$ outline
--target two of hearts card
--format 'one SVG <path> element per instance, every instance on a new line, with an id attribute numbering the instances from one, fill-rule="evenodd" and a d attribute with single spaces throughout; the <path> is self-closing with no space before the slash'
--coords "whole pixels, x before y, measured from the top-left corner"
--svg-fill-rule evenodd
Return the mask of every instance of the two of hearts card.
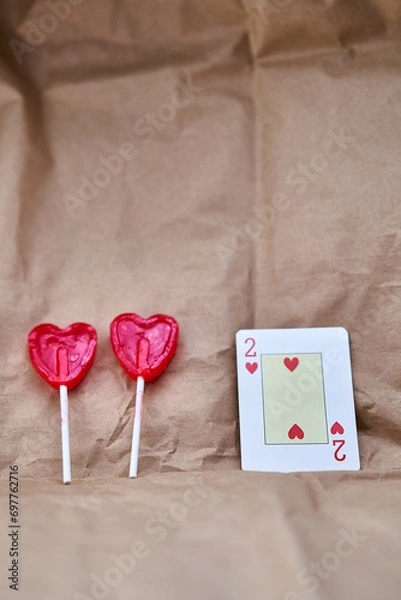
<path id="1" fill-rule="evenodd" d="M 239 408 L 242 470 L 281 472 L 343 470 L 356 470 L 360 469 L 352 378 L 349 337 L 347 331 L 341 327 L 321 328 L 239 330 L 236 337 Z"/>

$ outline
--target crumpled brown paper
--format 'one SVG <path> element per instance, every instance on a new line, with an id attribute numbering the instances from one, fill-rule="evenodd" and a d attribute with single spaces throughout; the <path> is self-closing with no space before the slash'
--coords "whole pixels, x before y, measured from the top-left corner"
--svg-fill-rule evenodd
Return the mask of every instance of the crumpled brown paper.
<path id="1" fill-rule="evenodd" d="M 400 522 L 398 515 L 401 412 L 399 398 L 400 295 L 399 266 L 400 249 L 399 154 L 401 101 L 399 50 L 401 8 L 395 0 L 352 2 L 299 0 L 173 0 L 169 1 L 3 0 L 0 10 L 2 43 L 0 68 L 1 280 L 2 413 L 1 434 L 2 597 L 16 593 L 8 588 L 8 481 L 10 465 L 18 465 L 20 478 L 21 564 L 19 599 L 102 597 L 113 598 L 310 598 L 397 598 L 400 581 L 398 562 Z M 350 331 L 362 474 L 277 476 L 240 472 L 234 334 L 241 327 L 342 326 Z M 135 386 L 120 369 L 107 340 L 109 322 L 126 310 L 148 316 L 159 311 L 175 316 L 181 327 L 179 351 L 166 372 L 146 388 L 138 481 L 127 481 Z M 29 363 L 25 342 L 30 328 L 42 321 L 65 326 L 77 320 L 90 322 L 100 334 L 96 361 L 88 376 L 70 396 L 73 486 L 62 487 L 58 394 L 39 379 Z M 193 492 L 194 479 L 200 478 L 209 492 Z M 309 570 L 317 562 L 323 576 Z M 134 558 L 117 562 L 124 552 Z"/>

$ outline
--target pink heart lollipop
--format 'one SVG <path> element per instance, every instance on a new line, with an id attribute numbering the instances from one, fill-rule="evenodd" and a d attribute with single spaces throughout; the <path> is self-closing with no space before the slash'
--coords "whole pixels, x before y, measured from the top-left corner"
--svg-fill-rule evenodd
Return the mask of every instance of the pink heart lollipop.
<path id="1" fill-rule="evenodd" d="M 147 382 L 159 376 L 165 369 L 175 354 L 177 347 L 179 329 L 178 324 L 172 317 L 161 314 L 154 315 L 145 319 L 134 313 L 125 313 L 115 318 L 110 327 L 110 332 L 112 347 L 121 365 L 130 377 L 136 380 L 141 377 Z"/>
<path id="2" fill-rule="evenodd" d="M 71 469 L 69 431 L 68 402 L 68 390 L 75 388 L 88 372 L 94 360 L 97 341 L 97 335 L 95 330 L 92 326 L 85 323 L 74 323 L 65 329 L 61 329 L 51 324 L 40 324 L 31 331 L 28 337 L 28 348 L 31 361 L 38 374 L 51 386 L 60 390 L 63 478 L 65 484 L 71 483 Z"/>
<path id="3" fill-rule="evenodd" d="M 143 395 L 145 383 L 159 376 L 165 369 L 175 354 L 177 347 L 179 329 L 178 324 L 172 317 L 161 314 L 153 315 L 146 320 L 134 313 L 125 313 L 116 317 L 110 325 L 110 334 L 112 347 L 121 365 L 128 375 L 137 381 L 136 399 L 129 478 L 137 477 Z"/>

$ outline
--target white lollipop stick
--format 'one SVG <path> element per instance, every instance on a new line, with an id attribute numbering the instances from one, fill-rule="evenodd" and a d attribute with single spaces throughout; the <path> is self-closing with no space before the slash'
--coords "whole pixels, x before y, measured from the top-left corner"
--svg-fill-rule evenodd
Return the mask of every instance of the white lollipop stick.
<path id="1" fill-rule="evenodd" d="M 70 451 L 69 428 L 68 401 L 68 391 L 66 385 L 60 385 L 60 399 L 61 421 L 62 450 L 63 480 L 64 484 L 71 484 L 71 468 Z"/>
<path id="2" fill-rule="evenodd" d="M 142 414 L 144 387 L 145 382 L 143 377 L 137 377 L 137 383 L 136 396 L 134 420 L 133 427 L 133 431 L 130 466 L 129 473 L 129 478 L 137 478 L 140 437 Z"/>

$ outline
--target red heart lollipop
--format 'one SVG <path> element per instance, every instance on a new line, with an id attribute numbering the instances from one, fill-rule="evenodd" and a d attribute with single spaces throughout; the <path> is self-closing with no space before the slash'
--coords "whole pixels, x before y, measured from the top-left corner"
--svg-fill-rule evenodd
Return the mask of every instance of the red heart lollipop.
<path id="1" fill-rule="evenodd" d="M 63 481 L 67 484 L 71 482 L 71 469 L 69 435 L 68 402 L 68 390 L 73 389 L 85 376 L 93 363 L 97 341 L 97 334 L 93 327 L 84 323 L 75 323 L 63 330 L 51 324 L 41 324 L 34 328 L 28 336 L 28 347 L 31 361 L 38 374 L 51 386 L 60 390 L 61 429 L 62 443 Z"/>
<path id="2" fill-rule="evenodd" d="M 141 377 L 147 382 L 157 377 L 162 373 L 176 353 L 179 329 L 178 323 L 172 317 L 161 314 L 157 314 L 145 319 L 134 313 L 125 313 L 116 317 L 111 324 L 110 328 L 111 342 L 114 351 L 123 369 L 134 379 Z"/>
<path id="3" fill-rule="evenodd" d="M 111 343 L 114 351 L 121 365 L 128 375 L 137 380 L 136 399 L 129 478 L 136 477 L 137 475 L 143 394 L 145 381 L 150 381 L 161 374 L 175 354 L 177 347 L 179 329 L 178 324 L 172 317 L 161 314 L 157 314 L 145 319 L 134 313 L 126 313 L 116 317 L 111 324 L 110 329 Z"/>
<path id="4" fill-rule="evenodd" d="M 96 330 L 92 326 L 85 323 L 74 323 L 65 329 L 61 329 L 51 324 L 41 324 L 34 328 L 28 336 L 28 344 L 31 361 L 38 374 L 50 385 L 58 390 L 62 384 L 70 390 L 77 386 L 88 372 L 94 360 L 97 338 Z"/>

